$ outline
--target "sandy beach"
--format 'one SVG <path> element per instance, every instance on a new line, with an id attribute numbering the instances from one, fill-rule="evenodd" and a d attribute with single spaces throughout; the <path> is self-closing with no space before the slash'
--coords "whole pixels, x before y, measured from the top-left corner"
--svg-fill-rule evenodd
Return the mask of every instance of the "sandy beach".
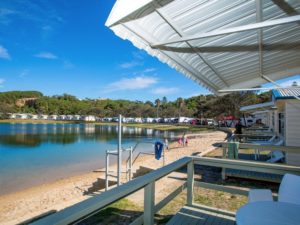
<path id="1" fill-rule="evenodd" d="M 18 192 L 6 195 L 0 196 L 0 218 L 1 224 L 17 224 L 40 215 L 54 210 L 58 211 L 88 198 L 95 194 L 101 193 L 104 187 L 104 169 L 98 169 L 100 170 L 64 179 L 34 187 Z M 193 155 L 211 151 L 216 148 L 213 144 L 224 141 L 227 135 L 224 132 L 217 131 L 213 132 L 203 132 L 194 138 L 190 138 L 188 145 L 183 147 L 176 143 L 170 143 L 169 149 L 165 153 L 165 163 L 167 164 L 187 155 Z M 151 155 L 143 155 L 137 159 L 133 167 L 133 173 L 139 170 L 141 165 L 147 165 L 148 168 L 155 169 L 162 166 L 162 160 L 158 161 Z M 167 187 L 166 182 L 175 182 L 171 180 L 166 180 L 161 186 L 159 182 L 156 188 L 163 190 Z M 139 203 L 139 198 L 135 198 L 138 205 Z M 163 191 L 158 190 L 158 192 L 163 194 Z M 125 183 L 125 173 L 123 179 Z M 125 170 L 125 165 L 122 166 Z"/>

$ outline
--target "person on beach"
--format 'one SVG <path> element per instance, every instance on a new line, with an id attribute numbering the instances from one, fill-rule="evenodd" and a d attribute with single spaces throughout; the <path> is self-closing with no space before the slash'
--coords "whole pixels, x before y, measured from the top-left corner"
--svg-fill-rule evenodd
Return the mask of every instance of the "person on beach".
<path id="1" fill-rule="evenodd" d="M 184 133 L 182 138 L 183 142 L 183 144 L 182 142 L 183 146 L 185 146 L 187 142 L 187 138 L 185 133 Z"/>
<path id="2" fill-rule="evenodd" d="M 188 146 L 188 137 L 186 137 L 185 144 L 185 146 Z"/>
<path id="3" fill-rule="evenodd" d="M 243 127 L 240 120 L 239 120 L 235 127 L 235 132 L 233 133 L 240 135 L 242 134 L 242 127 Z"/>
<path id="4" fill-rule="evenodd" d="M 237 135 L 237 139 L 240 143 L 242 138 L 242 136 L 241 138 L 242 132 L 242 127 L 243 127 L 241 123 L 241 120 L 239 120 L 237 124 L 235 126 L 235 131 L 233 132 Z"/>
<path id="5" fill-rule="evenodd" d="M 164 143 L 166 149 L 168 150 L 169 149 L 169 145 L 168 140 L 169 139 L 165 138 Z"/>
<path id="6" fill-rule="evenodd" d="M 179 138 L 178 141 L 179 147 L 183 146 L 182 145 L 182 138 Z"/>

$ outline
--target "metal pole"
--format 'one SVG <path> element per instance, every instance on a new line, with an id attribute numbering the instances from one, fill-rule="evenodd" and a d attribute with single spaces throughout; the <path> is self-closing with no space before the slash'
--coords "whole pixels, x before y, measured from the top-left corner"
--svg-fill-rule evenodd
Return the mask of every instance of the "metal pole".
<path id="1" fill-rule="evenodd" d="M 108 180 L 109 166 L 109 154 L 107 150 L 106 153 L 106 166 L 105 181 L 105 188 L 106 192 L 108 189 L 109 181 Z"/>
<path id="2" fill-rule="evenodd" d="M 118 172 L 117 179 L 117 183 L 119 187 L 121 184 L 121 172 L 122 156 L 122 149 L 121 145 L 122 129 L 122 124 L 121 126 L 122 120 L 122 115 L 119 115 L 118 128 L 118 166 L 117 171 L 118 169 L 117 174 Z"/>
<path id="3" fill-rule="evenodd" d="M 134 148 L 130 147 L 130 151 L 129 166 L 129 180 L 133 179 L 132 178 L 132 157 L 133 149 Z"/>
<path id="4" fill-rule="evenodd" d="M 163 148 L 163 166 L 165 166 L 165 148 Z"/>

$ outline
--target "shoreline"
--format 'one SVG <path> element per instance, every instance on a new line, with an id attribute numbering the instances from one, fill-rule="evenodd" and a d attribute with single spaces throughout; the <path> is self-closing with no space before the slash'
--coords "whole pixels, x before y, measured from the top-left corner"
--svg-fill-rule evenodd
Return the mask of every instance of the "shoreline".
<path id="1" fill-rule="evenodd" d="M 126 127 L 130 127 L 145 128 L 159 130 L 163 131 L 174 130 L 183 130 L 195 132 L 198 131 L 205 131 L 214 130 L 214 127 L 206 126 L 202 126 L 186 124 L 174 124 L 154 123 L 122 123 L 122 126 Z M 0 124 L 6 123 L 37 124 L 88 124 L 113 126 L 117 126 L 119 124 L 116 122 L 100 122 L 94 121 L 96 122 L 86 121 L 73 121 L 51 120 L 46 120 L 18 119 L 2 119 L 4 120 L 0 120 Z"/>
<path id="2" fill-rule="evenodd" d="M 50 211 L 56 210 L 57 211 L 84 200 L 95 194 L 101 193 L 101 191 L 104 187 L 104 178 L 105 174 L 102 169 L 96 171 L 61 179 L 54 182 L 44 184 L 26 189 L 25 190 L 0 196 L 0 221 L 7 221 L 3 224 L 16 224 Z M 166 157 L 166 164 L 170 163 L 186 155 L 196 154 L 216 148 L 212 145 L 217 142 L 224 141 L 226 134 L 217 130 L 216 132 L 204 132 L 197 137 L 189 140 L 189 146 L 183 147 L 179 147 L 177 142 L 170 143 L 170 149 L 165 153 Z M 137 173 L 141 166 L 146 165 L 150 168 L 155 169 L 162 166 L 163 164 L 154 159 L 154 156 L 144 155 L 139 158 L 133 166 L 133 171 Z M 165 188 L 163 184 L 161 188 Z M 113 171 L 113 166 L 111 168 Z"/>

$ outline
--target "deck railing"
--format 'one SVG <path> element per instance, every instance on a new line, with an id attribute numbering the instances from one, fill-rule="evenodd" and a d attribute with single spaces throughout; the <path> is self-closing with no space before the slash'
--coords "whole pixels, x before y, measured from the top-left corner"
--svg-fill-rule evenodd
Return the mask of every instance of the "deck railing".
<path id="1" fill-rule="evenodd" d="M 197 204 L 194 203 L 194 195 L 193 191 L 195 186 L 217 190 L 236 194 L 247 195 L 248 191 L 244 189 L 196 181 L 194 178 L 194 165 L 209 166 L 246 170 L 278 174 L 290 173 L 300 175 L 300 167 L 290 166 L 278 164 L 265 163 L 241 160 L 220 159 L 204 157 L 184 157 L 174 162 L 140 177 L 132 180 L 120 186 L 104 192 L 56 213 L 33 223 L 37 225 L 46 224 L 58 225 L 59 224 L 70 224 L 88 217 L 98 212 L 105 207 L 141 189 L 144 189 L 144 213 L 133 222 L 132 225 L 144 224 L 149 225 L 154 224 L 154 214 L 162 208 L 187 187 L 187 205 L 204 209 L 214 212 L 215 211 L 221 212 L 225 215 L 234 215 L 234 213 Z M 159 203 L 155 204 L 155 182 L 174 171 L 187 166 L 187 181 L 163 199 Z"/>

